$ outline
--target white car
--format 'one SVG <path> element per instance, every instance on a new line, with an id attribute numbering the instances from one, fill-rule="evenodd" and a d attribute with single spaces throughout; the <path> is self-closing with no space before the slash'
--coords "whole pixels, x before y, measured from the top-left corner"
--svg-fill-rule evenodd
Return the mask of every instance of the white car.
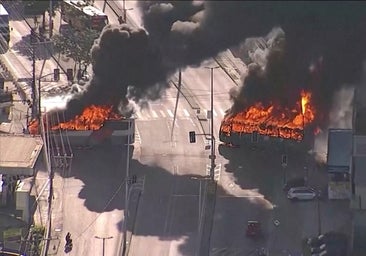
<path id="1" fill-rule="evenodd" d="M 310 200 L 314 199 L 317 195 L 316 191 L 313 189 L 309 187 L 296 187 L 290 189 L 287 194 L 287 198 L 293 200 Z"/>

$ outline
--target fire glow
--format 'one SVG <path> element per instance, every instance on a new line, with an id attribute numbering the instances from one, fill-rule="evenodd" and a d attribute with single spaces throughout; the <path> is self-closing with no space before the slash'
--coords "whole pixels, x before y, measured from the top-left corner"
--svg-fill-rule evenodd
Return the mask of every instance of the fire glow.
<path id="1" fill-rule="evenodd" d="M 51 125 L 51 130 L 75 130 L 79 131 L 94 130 L 99 130 L 103 126 L 105 121 L 110 120 L 119 120 L 123 119 L 123 116 L 114 112 L 112 106 L 99 105 L 91 105 L 86 107 L 80 115 L 77 115 L 72 119 L 66 122 L 62 122 L 55 125 Z M 28 129 L 31 134 L 38 134 L 38 121 L 34 119 L 29 125 Z"/>
<path id="2" fill-rule="evenodd" d="M 286 139 L 302 140 L 304 135 L 304 128 L 314 120 L 315 116 L 315 110 L 311 104 L 311 93 L 303 91 L 301 93 L 301 98 L 293 109 L 279 107 L 274 105 L 266 106 L 259 102 L 243 111 L 233 115 L 227 115 L 222 122 L 220 131 L 230 137 L 230 132 L 243 133 L 257 133 L 263 135 L 274 137 L 278 137 Z"/>

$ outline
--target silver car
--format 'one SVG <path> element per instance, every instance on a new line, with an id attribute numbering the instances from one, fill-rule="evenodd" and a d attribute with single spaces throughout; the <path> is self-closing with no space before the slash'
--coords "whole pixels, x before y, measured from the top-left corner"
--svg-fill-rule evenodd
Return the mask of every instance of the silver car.
<path id="1" fill-rule="evenodd" d="M 291 200 L 310 200 L 314 199 L 317 195 L 316 191 L 313 189 L 309 187 L 296 187 L 290 189 L 287 194 L 287 198 Z"/>

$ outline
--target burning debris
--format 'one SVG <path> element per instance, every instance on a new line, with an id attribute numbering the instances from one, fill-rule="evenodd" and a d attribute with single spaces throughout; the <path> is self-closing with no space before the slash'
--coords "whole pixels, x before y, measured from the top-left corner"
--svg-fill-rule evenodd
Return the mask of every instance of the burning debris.
<path id="1" fill-rule="evenodd" d="M 77 115 L 72 119 L 65 122 L 60 122 L 55 124 L 54 119 L 59 120 L 58 112 L 52 113 L 50 115 L 49 126 L 51 130 L 74 130 L 79 131 L 94 130 L 98 130 L 103 127 L 104 123 L 111 120 L 121 120 L 125 118 L 118 113 L 113 112 L 113 106 L 99 105 L 101 106 L 94 105 L 90 105 L 84 109 L 80 115 Z M 39 134 L 39 125 L 38 120 L 33 120 L 29 125 L 28 129 L 31 134 Z M 51 115 L 56 115 L 57 117 L 53 116 Z"/>
<path id="2" fill-rule="evenodd" d="M 245 133 L 256 133 L 262 135 L 274 137 L 278 137 L 286 139 L 301 140 L 303 139 L 305 126 L 311 123 L 315 117 L 315 111 L 311 104 L 311 94 L 303 91 L 301 94 L 301 100 L 297 102 L 297 106 L 293 109 L 281 108 L 277 105 L 270 105 L 265 107 L 262 103 L 258 103 L 241 112 L 234 115 L 227 115 L 222 122 L 220 129 L 220 137 L 225 137 L 230 136 L 232 132 L 240 134 Z"/>
<path id="3" fill-rule="evenodd" d="M 76 116 L 72 119 L 66 122 L 63 122 L 51 127 L 52 130 L 62 129 L 60 130 L 99 130 L 103 125 L 105 121 L 110 120 L 120 120 L 124 118 L 121 115 L 113 112 L 112 110 L 112 106 L 101 106 L 91 105 L 83 110 L 82 114 Z"/>

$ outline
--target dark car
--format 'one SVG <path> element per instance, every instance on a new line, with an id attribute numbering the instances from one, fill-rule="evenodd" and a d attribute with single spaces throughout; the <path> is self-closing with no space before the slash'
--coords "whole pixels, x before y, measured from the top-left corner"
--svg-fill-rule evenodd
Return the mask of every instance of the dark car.
<path id="1" fill-rule="evenodd" d="M 304 187 L 306 184 L 305 179 L 302 177 L 297 177 L 299 178 L 295 178 L 289 179 L 283 187 L 283 190 L 287 193 L 291 188 L 298 187 Z"/>
<path id="2" fill-rule="evenodd" d="M 261 227 L 260 222 L 251 220 L 247 222 L 246 236 L 247 235 L 249 237 L 258 237 L 261 233 Z"/>

